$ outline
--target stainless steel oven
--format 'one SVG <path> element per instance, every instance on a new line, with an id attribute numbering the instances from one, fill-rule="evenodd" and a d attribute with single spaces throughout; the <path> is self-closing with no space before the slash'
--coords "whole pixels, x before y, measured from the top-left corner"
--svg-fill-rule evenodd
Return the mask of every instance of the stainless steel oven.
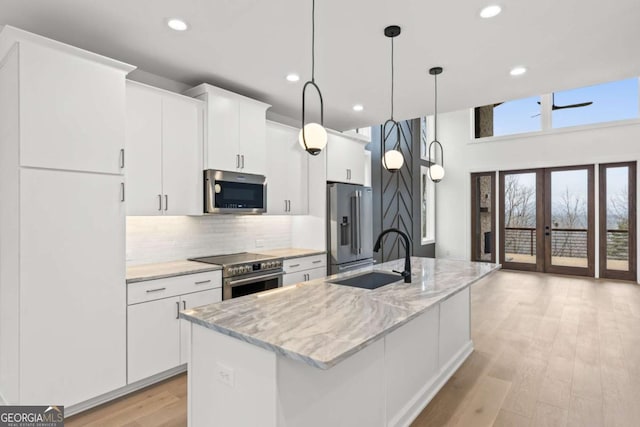
<path id="1" fill-rule="evenodd" d="M 272 289 L 277 288 L 282 286 L 283 274 L 283 259 L 263 254 L 248 253 L 244 252 L 235 254 L 211 256 L 196 258 L 192 258 L 191 261 L 195 261 L 222 266 L 222 273 L 223 285 L 222 294 L 223 300 L 239 297 Z"/>
<path id="2" fill-rule="evenodd" d="M 268 290 L 277 288 L 282 286 L 283 271 L 271 273 L 260 272 L 242 276 L 223 279 L 223 300 L 239 297 Z"/>
<path id="3" fill-rule="evenodd" d="M 225 214 L 260 214 L 266 212 L 266 178 L 262 175 L 249 174 L 225 171 L 213 170 L 204 170 L 204 209 L 205 213 L 216 214 L 220 213 Z"/>

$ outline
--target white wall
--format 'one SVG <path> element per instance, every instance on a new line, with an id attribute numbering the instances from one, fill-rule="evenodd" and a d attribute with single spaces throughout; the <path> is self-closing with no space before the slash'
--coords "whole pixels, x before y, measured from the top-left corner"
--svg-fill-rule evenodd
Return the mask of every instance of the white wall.
<path id="1" fill-rule="evenodd" d="M 480 143 L 472 139 L 471 111 L 463 110 L 439 115 L 438 126 L 439 139 L 444 146 L 446 177 L 437 185 L 436 200 L 436 257 L 470 259 L 470 173 L 477 172 L 601 163 L 640 160 L 640 121 L 630 121 L 576 128 L 569 128 L 529 134 L 495 138 Z"/>
<path id="2" fill-rule="evenodd" d="M 178 260 L 194 257 L 242 252 L 291 247 L 291 218 L 287 216 L 214 215 L 197 217 L 178 216 L 156 217 L 127 217 L 126 259 L 129 266 L 143 264 Z"/>

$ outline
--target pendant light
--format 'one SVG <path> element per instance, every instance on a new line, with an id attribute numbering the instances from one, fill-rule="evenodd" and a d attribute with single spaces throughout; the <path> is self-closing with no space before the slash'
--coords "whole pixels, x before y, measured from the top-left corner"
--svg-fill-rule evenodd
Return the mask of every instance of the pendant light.
<path id="1" fill-rule="evenodd" d="M 324 125 L 323 115 L 324 116 L 323 100 L 321 92 L 318 86 L 315 82 L 315 0 L 312 0 L 312 71 L 311 80 L 306 82 L 303 87 L 302 96 L 302 128 L 299 134 L 299 143 L 308 153 L 315 156 L 319 154 L 322 149 L 326 146 L 328 137 Z M 306 91 L 308 87 L 313 87 L 317 92 L 320 102 L 320 123 L 306 123 L 305 111 L 306 103 Z"/>
<path id="2" fill-rule="evenodd" d="M 404 165 L 404 159 L 402 153 L 398 150 L 400 146 L 400 136 L 401 136 L 399 123 L 395 120 L 393 115 L 394 111 L 394 38 L 401 34 L 401 28 L 395 24 L 384 28 L 384 35 L 391 39 L 391 117 L 384 124 L 382 130 L 382 140 L 383 150 L 386 148 L 385 143 L 387 136 L 391 134 L 395 127 L 396 133 L 396 144 L 393 149 L 385 152 L 382 158 L 382 163 L 385 169 L 392 173 L 397 171 Z M 388 133 L 387 132 L 387 124 L 392 124 Z"/>
<path id="3" fill-rule="evenodd" d="M 428 170 L 429 178 L 435 183 L 441 182 L 445 174 L 444 165 L 444 155 L 443 148 L 437 137 L 437 108 L 438 104 L 437 91 L 437 76 L 443 72 L 443 67 L 434 67 L 429 70 L 429 74 L 433 75 L 435 84 L 434 97 L 435 101 L 434 118 L 434 140 L 429 145 L 428 151 L 431 164 Z M 439 147 L 441 164 L 437 164 L 437 157 L 436 152 Z M 432 146 L 434 149 L 434 154 L 431 158 Z"/>

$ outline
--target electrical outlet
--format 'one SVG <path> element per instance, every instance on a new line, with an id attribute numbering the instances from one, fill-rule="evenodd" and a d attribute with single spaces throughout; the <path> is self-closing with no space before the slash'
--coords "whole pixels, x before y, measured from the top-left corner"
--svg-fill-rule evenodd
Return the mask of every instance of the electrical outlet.
<path id="1" fill-rule="evenodd" d="M 256 248 L 260 248 L 264 247 L 264 240 L 262 239 L 256 239 L 255 242 L 255 246 Z"/>
<path id="2" fill-rule="evenodd" d="M 235 376 L 234 369 L 231 368 L 219 363 L 217 363 L 216 367 L 217 379 L 221 382 L 227 385 L 233 389 L 235 385 Z"/>

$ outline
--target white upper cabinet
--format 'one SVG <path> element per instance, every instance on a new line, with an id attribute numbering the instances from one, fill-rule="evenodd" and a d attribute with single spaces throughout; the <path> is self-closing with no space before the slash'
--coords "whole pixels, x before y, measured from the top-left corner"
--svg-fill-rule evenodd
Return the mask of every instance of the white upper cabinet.
<path id="1" fill-rule="evenodd" d="M 348 183 L 365 185 L 365 142 L 332 133 L 329 133 L 327 147 L 327 181 Z"/>
<path id="2" fill-rule="evenodd" d="M 26 33 L 28 41 L 18 41 L 20 84 L 20 129 L 21 135 L 20 166 L 114 174 L 122 174 L 122 154 L 125 131 L 125 85 L 123 77 L 132 67 L 68 46 L 51 48 L 47 45 L 54 42 Z M 22 31 L 10 28 L 9 32 L 15 32 L 20 36 L 25 35 Z M 31 43 L 36 40 L 42 44 Z M 110 60 L 113 64 L 105 65 Z"/>
<path id="3" fill-rule="evenodd" d="M 162 104 L 162 157 L 164 205 L 164 211 L 166 215 L 203 215 L 203 163 L 202 159 L 203 143 L 203 117 L 204 109 L 202 103 L 187 97 L 170 95 L 163 97 Z"/>
<path id="4" fill-rule="evenodd" d="M 203 120 L 204 106 L 200 101 L 137 83 L 127 82 L 127 138 L 126 161 L 127 193 L 127 215 L 201 215 L 203 211 L 202 157 L 203 143 Z"/>
<path id="5" fill-rule="evenodd" d="M 267 122 L 267 131 L 266 155 L 267 161 L 267 213 L 278 215 L 287 214 L 304 215 L 308 213 L 308 154 L 301 148 L 298 142 L 298 130 L 290 127 L 271 122 Z"/>
<path id="6" fill-rule="evenodd" d="M 127 214 L 132 215 L 154 215 L 162 212 L 160 206 L 162 191 L 162 108 L 161 94 L 143 86 L 129 82 L 127 82 L 127 127 L 126 158 L 127 198 L 126 202 Z"/>
<path id="7" fill-rule="evenodd" d="M 265 153 L 266 111 L 270 106 L 261 102 L 206 84 L 202 84 L 187 91 L 185 94 L 205 101 L 207 107 L 205 133 L 205 156 L 204 163 L 205 169 L 242 172 L 264 175 L 266 171 Z"/>

